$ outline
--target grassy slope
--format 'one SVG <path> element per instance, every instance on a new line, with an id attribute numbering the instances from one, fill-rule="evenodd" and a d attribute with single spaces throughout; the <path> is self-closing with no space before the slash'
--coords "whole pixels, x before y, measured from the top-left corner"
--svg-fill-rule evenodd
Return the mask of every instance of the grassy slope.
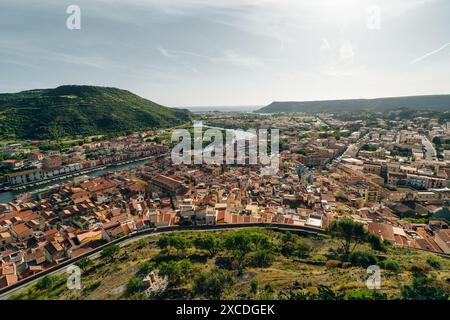
<path id="1" fill-rule="evenodd" d="M 235 276 L 235 282 L 230 290 L 223 295 L 223 299 L 256 299 L 260 298 L 266 283 L 270 283 L 274 289 L 273 298 L 282 299 L 287 291 L 294 289 L 303 289 L 309 292 L 315 292 L 318 285 L 327 285 L 337 292 L 350 294 L 356 290 L 365 291 L 366 269 L 360 267 L 338 268 L 328 268 L 322 265 L 313 265 L 296 258 L 287 258 L 277 253 L 275 261 L 269 268 L 246 268 L 243 274 L 239 277 Z M 65 290 L 65 280 L 67 275 L 58 276 L 59 281 L 47 290 L 37 290 L 35 286 L 28 288 L 13 297 L 17 299 L 126 299 L 127 295 L 123 291 L 129 279 L 136 274 L 143 262 L 148 261 L 179 259 L 175 256 L 164 256 L 158 255 L 160 251 L 156 246 L 157 236 L 144 238 L 143 242 L 134 242 L 122 248 L 115 262 L 109 265 L 99 258 L 94 264 L 82 277 L 83 290 Z M 434 270 L 430 273 L 445 282 L 450 276 L 450 261 L 431 253 L 390 246 L 387 253 L 378 253 L 396 261 L 400 264 L 402 271 L 397 273 L 382 270 L 383 279 L 381 292 L 386 294 L 391 298 L 398 298 L 401 286 L 411 283 L 411 275 L 410 268 L 420 262 L 425 262 L 428 257 L 433 256 L 441 263 L 441 270 Z M 320 239 L 306 239 L 314 248 L 309 260 L 324 261 L 330 248 L 338 248 L 338 242 L 328 238 Z M 215 258 L 211 259 L 205 256 L 203 252 L 190 248 L 187 255 L 194 265 L 196 272 L 212 269 L 215 265 Z M 192 278 L 169 292 L 169 298 L 198 298 L 189 294 Z M 265 229 L 254 229 L 269 235 L 274 243 L 279 242 L 280 233 Z M 257 279 L 260 289 L 257 295 L 250 293 L 250 283 L 251 279 Z M 198 236 L 201 232 L 182 232 L 183 237 L 193 239 Z M 211 233 L 221 237 L 233 231 L 211 231 Z M 367 245 L 360 245 L 357 249 L 371 250 Z"/>
<path id="2" fill-rule="evenodd" d="M 71 136 L 80 134 L 85 135 L 103 134 L 115 132 L 136 131 L 140 129 L 150 129 L 178 125 L 189 120 L 190 114 L 187 110 L 170 108 L 165 107 L 135 95 L 128 91 L 114 88 L 86 86 L 62 86 L 54 89 L 33 90 L 12 94 L 0 94 L 0 136 L 36 139 L 43 138 L 54 138 L 52 128 L 59 127 L 62 134 Z"/>

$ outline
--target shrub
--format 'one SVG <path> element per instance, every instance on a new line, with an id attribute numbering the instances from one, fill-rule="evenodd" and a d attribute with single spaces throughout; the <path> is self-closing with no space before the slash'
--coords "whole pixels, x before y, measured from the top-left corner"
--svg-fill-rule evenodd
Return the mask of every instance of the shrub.
<path id="1" fill-rule="evenodd" d="M 250 291 L 252 294 L 256 294 L 258 291 L 258 287 L 259 285 L 257 280 L 256 279 L 252 279 L 250 283 Z"/>
<path id="2" fill-rule="evenodd" d="M 399 263 L 393 260 L 388 259 L 380 262 L 380 267 L 385 268 L 383 269 L 389 270 L 395 272 L 397 272 L 401 270 Z"/>
<path id="3" fill-rule="evenodd" d="M 38 281 L 36 285 L 36 288 L 40 290 L 44 289 L 48 289 L 52 287 L 55 281 L 55 278 L 51 276 L 45 276 Z"/>
<path id="4" fill-rule="evenodd" d="M 84 271 L 85 271 L 91 267 L 93 263 L 93 261 L 86 257 L 83 257 L 74 264 L 77 266 Z"/>
<path id="5" fill-rule="evenodd" d="M 133 276 L 128 282 L 126 286 L 126 290 L 128 294 L 131 294 L 137 292 L 141 290 L 143 286 L 143 284 L 142 280 L 135 276 Z"/>
<path id="6" fill-rule="evenodd" d="M 109 261 L 112 261 L 117 253 L 119 252 L 119 246 L 115 245 L 112 245 L 105 248 L 101 251 L 101 257 Z"/>
<path id="7" fill-rule="evenodd" d="M 305 241 L 295 241 L 295 239 L 292 239 L 292 241 L 286 241 L 282 244 L 281 249 L 281 253 L 285 256 L 295 256 L 301 258 L 303 258 L 308 257 L 311 251 L 311 246 Z"/>
<path id="8" fill-rule="evenodd" d="M 268 250 L 258 250 L 252 255 L 251 260 L 251 265 L 255 267 L 266 267 L 270 266 L 273 262 L 275 258 L 274 254 L 272 253 Z"/>
<path id="9" fill-rule="evenodd" d="M 190 273 L 192 269 L 192 264 L 188 259 L 183 259 L 182 261 L 176 262 L 177 261 L 162 262 L 159 267 L 159 275 L 163 276 L 167 276 L 171 285 L 174 285 L 180 282 L 187 277 Z"/>
<path id="10" fill-rule="evenodd" d="M 312 248 L 311 247 L 307 242 L 303 241 L 298 241 L 296 245 L 295 256 L 302 258 L 308 257 L 311 252 Z"/>
<path id="11" fill-rule="evenodd" d="M 367 237 L 367 239 L 370 244 L 372 248 L 372 249 L 384 252 L 386 251 L 386 246 L 383 242 L 380 237 L 374 234 L 370 233 L 369 233 Z"/>
<path id="12" fill-rule="evenodd" d="M 147 261 L 143 263 L 139 266 L 139 269 L 138 274 L 145 276 L 146 275 L 155 268 L 155 263 L 148 261 Z"/>
<path id="13" fill-rule="evenodd" d="M 441 269 L 441 265 L 439 261 L 434 257 L 428 257 L 426 261 L 428 264 L 430 266 L 435 269 Z"/>
<path id="14" fill-rule="evenodd" d="M 246 255 L 258 248 L 267 249 L 263 246 L 268 246 L 267 239 L 268 238 L 263 235 L 256 233 L 250 233 L 242 231 L 239 231 L 226 235 L 224 239 L 224 247 L 233 257 L 238 267 L 240 272 L 244 267 L 243 262 Z"/>
<path id="15" fill-rule="evenodd" d="M 379 262 L 376 256 L 369 252 L 361 251 L 353 251 L 349 256 L 349 260 L 352 264 L 356 266 L 367 267 L 371 265 L 375 265 Z"/>

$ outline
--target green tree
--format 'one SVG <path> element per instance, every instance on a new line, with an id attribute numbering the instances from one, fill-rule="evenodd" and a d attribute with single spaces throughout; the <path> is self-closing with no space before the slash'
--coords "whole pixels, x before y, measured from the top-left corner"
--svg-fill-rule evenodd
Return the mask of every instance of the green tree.
<path id="1" fill-rule="evenodd" d="M 255 250 L 261 250 L 259 249 L 267 250 L 272 248 L 272 244 L 269 238 L 266 234 L 264 234 L 257 232 L 251 232 L 250 235 L 251 242 L 253 243 Z"/>
<path id="2" fill-rule="evenodd" d="M 329 226 L 328 231 L 332 236 L 341 239 L 342 248 L 347 256 L 351 251 L 355 249 L 356 245 L 363 242 L 367 239 L 367 233 L 364 228 L 363 224 L 354 221 L 348 218 L 338 220 L 334 220 Z"/>
<path id="3" fill-rule="evenodd" d="M 157 242 L 157 246 L 163 251 L 168 251 L 169 249 L 169 236 L 164 235 L 160 237 Z"/>
<path id="4" fill-rule="evenodd" d="M 184 255 L 186 250 L 191 246 L 191 242 L 189 240 L 177 235 L 172 235 L 168 236 L 164 235 L 158 240 L 157 245 L 161 250 L 167 253 L 169 253 L 171 248 L 175 248 L 178 252 L 177 251 L 178 255 Z"/>
<path id="5" fill-rule="evenodd" d="M 185 278 L 189 276 L 192 270 L 192 265 L 190 261 L 186 259 L 177 262 L 176 261 L 162 262 L 159 267 L 159 275 L 168 277 L 169 283 L 171 285 L 176 285 L 182 282 Z"/>
<path id="6" fill-rule="evenodd" d="M 81 270 L 85 271 L 89 269 L 93 264 L 92 260 L 87 257 L 83 257 L 74 264 L 79 267 Z"/>
<path id="7" fill-rule="evenodd" d="M 380 237 L 372 233 L 368 233 L 367 236 L 367 240 L 370 244 L 372 248 L 372 249 L 384 252 L 386 251 L 386 246 L 383 242 Z"/>
<path id="8" fill-rule="evenodd" d="M 273 262 L 275 258 L 274 254 L 269 250 L 265 249 L 262 249 L 258 250 L 252 255 L 251 260 L 251 265 L 255 267 L 269 267 Z"/>
<path id="9" fill-rule="evenodd" d="M 52 287 L 55 282 L 55 278 L 49 275 L 45 276 L 38 281 L 36 285 L 36 288 L 40 290 L 44 289 L 48 289 Z"/>
<path id="10" fill-rule="evenodd" d="M 189 247 L 190 249 L 191 243 L 188 239 L 186 239 L 180 236 L 173 236 L 171 237 L 170 238 L 170 245 L 174 247 L 176 249 L 179 256 L 184 256 L 186 252 L 186 251 Z"/>
<path id="11" fill-rule="evenodd" d="M 112 245 L 105 248 L 101 251 L 101 257 L 108 261 L 108 262 L 112 262 L 119 251 L 120 250 L 118 245 Z"/>
<path id="12" fill-rule="evenodd" d="M 242 268 L 242 263 L 246 255 L 254 249 L 254 246 L 252 242 L 252 236 L 246 232 L 240 231 L 234 233 L 228 234 L 224 239 L 224 245 L 225 249 L 231 253 L 237 264 L 240 271 Z"/>
<path id="13" fill-rule="evenodd" d="M 302 241 L 292 237 L 288 238 L 284 238 L 284 242 L 281 244 L 281 248 L 280 250 L 283 255 L 288 257 L 293 256 L 300 257 L 298 258 L 303 258 L 307 257 L 310 253 L 312 249 L 310 244 L 305 241 Z"/>
<path id="14" fill-rule="evenodd" d="M 353 265 L 357 266 L 366 267 L 373 265 L 375 265 L 379 262 L 376 256 L 369 252 L 361 251 L 355 251 L 349 254 L 349 260 Z"/>
<path id="15" fill-rule="evenodd" d="M 143 281 L 139 278 L 135 276 L 133 276 L 128 282 L 126 286 L 126 290 L 129 295 L 140 291 L 143 287 Z"/>
<path id="16" fill-rule="evenodd" d="M 207 251 L 211 257 L 215 256 L 220 250 L 221 246 L 221 242 L 220 239 L 215 236 L 209 234 L 196 238 L 194 241 L 194 246 L 198 249 Z"/>
<path id="17" fill-rule="evenodd" d="M 144 276 L 148 274 L 154 269 L 155 269 L 155 263 L 148 261 L 147 261 L 143 263 L 139 266 L 139 269 L 138 274 Z"/>
<path id="18" fill-rule="evenodd" d="M 390 259 L 385 260 L 380 262 L 380 267 L 384 268 L 384 269 L 395 272 L 399 272 L 401 269 L 401 268 L 398 262 L 395 261 Z"/>

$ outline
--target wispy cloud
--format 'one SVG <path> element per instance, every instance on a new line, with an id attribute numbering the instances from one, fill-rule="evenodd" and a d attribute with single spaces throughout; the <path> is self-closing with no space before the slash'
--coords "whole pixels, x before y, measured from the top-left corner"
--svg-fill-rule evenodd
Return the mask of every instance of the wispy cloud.
<path id="1" fill-rule="evenodd" d="M 197 72 L 199 71 L 184 60 L 182 57 L 183 56 L 198 58 L 206 61 L 210 63 L 232 65 L 232 66 L 255 70 L 264 66 L 265 64 L 263 60 L 258 57 L 246 55 L 242 54 L 240 50 L 236 49 L 226 50 L 219 55 L 215 56 L 210 56 L 193 52 L 182 50 L 177 50 L 167 49 L 160 46 L 158 49 L 162 55 L 182 65 L 192 71 Z"/>
<path id="2" fill-rule="evenodd" d="M 210 59 L 212 62 L 216 62 L 228 64 L 235 66 L 254 70 L 264 66 L 264 62 L 260 58 L 253 56 L 248 56 L 244 55 L 238 50 L 226 50 L 222 56 Z"/>
<path id="3" fill-rule="evenodd" d="M 421 56 L 409 62 L 409 65 L 412 65 L 417 63 L 428 58 L 429 57 L 443 50 L 450 45 L 450 42 L 449 42 L 447 43 L 446 43 L 440 47 Z"/>
<path id="4" fill-rule="evenodd" d="M 184 67 L 192 72 L 197 73 L 199 72 L 196 68 L 185 62 L 181 59 L 180 58 L 179 53 L 175 52 L 176 51 L 166 49 L 166 48 L 159 46 L 161 47 L 158 47 L 159 52 L 164 56 L 169 59 Z"/>

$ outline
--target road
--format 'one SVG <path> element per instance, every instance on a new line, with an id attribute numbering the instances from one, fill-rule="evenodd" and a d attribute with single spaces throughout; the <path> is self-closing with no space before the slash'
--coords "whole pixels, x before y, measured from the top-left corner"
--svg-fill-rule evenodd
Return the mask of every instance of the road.
<path id="1" fill-rule="evenodd" d="M 437 154 L 436 150 L 433 145 L 433 144 L 427 137 L 423 135 L 422 138 L 422 142 L 424 149 L 424 156 L 425 160 L 436 160 L 437 158 Z"/>
<path id="2" fill-rule="evenodd" d="M 356 142 L 352 144 L 349 144 L 347 148 L 343 153 L 343 154 L 333 160 L 332 165 L 336 165 L 340 163 L 343 157 L 344 158 L 356 158 L 357 155 L 363 143 L 367 140 L 368 134 L 367 132 L 363 137 L 362 137 Z"/>

